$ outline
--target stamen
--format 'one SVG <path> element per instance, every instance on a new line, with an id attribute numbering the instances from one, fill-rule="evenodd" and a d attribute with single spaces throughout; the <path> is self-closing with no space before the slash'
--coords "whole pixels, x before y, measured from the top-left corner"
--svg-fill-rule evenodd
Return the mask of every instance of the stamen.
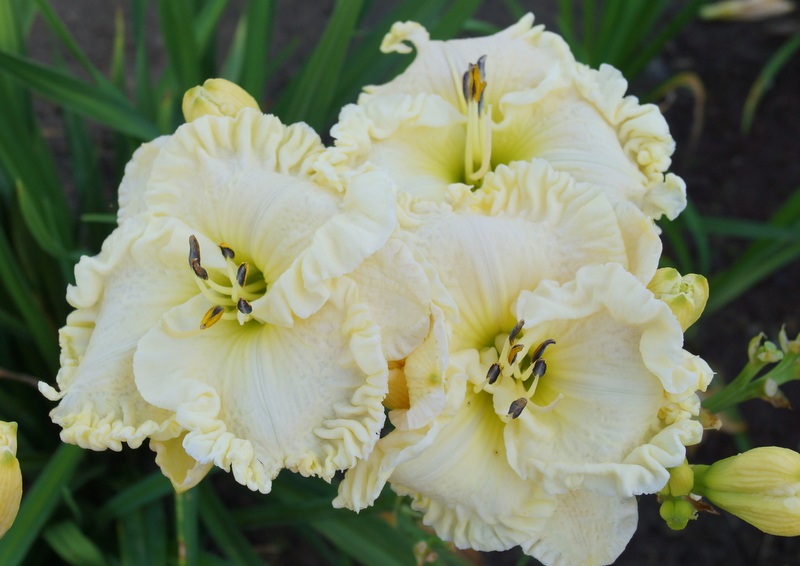
<path id="1" fill-rule="evenodd" d="M 236 277 L 237 282 L 240 287 L 244 287 L 246 283 L 249 267 L 247 262 L 242 262 L 239 266 L 237 270 Z"/>
<path id="2" fill-rule="evenodd" d="M 495 362 L 489 368 L 486 378 L 489 385 L 494 384 L 497 380 L 502 370 L 500 364 Z"/>
<path id="3" fill-rule="evenodd" d="M 253 309 L 251 305 L 248 301 L 243 298 L 240 298 L 237 303 L 237 309 L 243 314 L 247 315 L 251 314 Z"/>
<path id="4" fill-rule="evenodd" d="M 508 338 L 509 344 L 513 345 L 521 330 L 525 323 L 524 319 L 521 319 L 512 330 L 509 334 Z"/>
<path id="5" fill-rule="evenodd" d="M 532 363 L 538 360 L 543 356 L 545 350 L 548 346 L 556 344 L 555 340 L 551 339 L 547 339 L 538 345 L 531 356 Z"/>
<path id="6" fill-rule="evenodd" d="M 209 309 L 206 313 L 201 320 L 200 329 L 204 330 L 212 326 L 221 320 L 225 310 L 222 306 L 216 305 Z"/>
<path id="7" fill-rule="evenodd" d="M 524 349 L 524 344 L 516 344 L 512 346 L 508 354 L 507 360 L 509 365 L 513 365 L 516 359 L 518 354 Z"/>
<path id="8" fill-rule="evenodd" d="M 189 240 L 189 247 L 190 249 L 188 258 L 190 266 L 197 277 L 204 280 L 208 279 L 208 273 L 200 264 L 201 259 L 199 243 L 194 235 L 190 235 Z"/>
<path id="9" fill-rule="evenodd" d="M 513 420 L 514 419 L 518 418 L 522 413 L 528 403 L 528 398 L 522 397 L 512 402 L 510 406 L 507 414 L 511 416 Z"/>
<path id="10" fill-rule="evenodd" d="M 464 73 L 462 86 L 464 98 L 468 102 L 478 102 L 478 112 L 482 111 L 483 104 L 483 96 L 487 84 L 485 80 L 485 65 L 486 55 L 482 55 L 475 64 L 469 63 L 467 72 Z"/>
<path id="11" fill-rule="evenodd" d="M 222 254 L 225 259 L 229 259 L 231 260 L 235 258 L 235 252 L 231 247 L 224 243 L 220 243 L 218 246 Z"/>
<path id="12" fill-rule="evenodd" d="M 541 378 L 545 373 L 547 368 L 545 360 L 540 358 L 535 361 L 533 365 L 533 369 L 532 374 L 535 379 Z"/>

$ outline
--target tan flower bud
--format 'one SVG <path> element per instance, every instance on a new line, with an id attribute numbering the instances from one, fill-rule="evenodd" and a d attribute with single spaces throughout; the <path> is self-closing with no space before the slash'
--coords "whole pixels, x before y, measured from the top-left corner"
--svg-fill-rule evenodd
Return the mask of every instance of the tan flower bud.
<path id="1" fill-rule="evenodd" d="M 800 454 L 791 450 L 777 447 L 761 447 L 717 462 L 709 466 L 694 466 L 695 480 L 694 492 L 705 497 L 713 504 L 741 518 L 766 533 L 781 536 L 800 536 Z"/>
<path id="2" fill-rule="evenodd" d="M 0 538 L 4 535 L 11 526 L 19 510 L 22 492 L 22 478 L 19 463 L 16 457 L 16 438 L 17 424 L 13 422 L 9 423 L 0 421 Z"/>
<path id="3" fill-rule="evenodd" d="M 183 96 L 182 109 L 186 123 L 206 115 L 234 117 L 239 111 L 245 108 L 259 109 L 258 104 L 254 98 L 238 85 L 224 79 L 208 79 L 202 85 L 191 88 Z"/>
<path id="4" fill-rule="evenodd" d="M 701 6 L 700 13 L 701 19 L 712 20 L 753 21 L 785 14 L 792 11 L 794 7 L 793 3 L 787 0 L 727 0 Z"/>
<path id="5" fill-rule="evenodd" d="M 679 322 L 684 331 L 692 325 L 701 315 L 706 305 L 709 294 L 708 282 L 704 276 L 695 274 L 690 274 L 683 276 L 676 270 L 672 268 L 662 268 L 657 270 L 652 280 L 648 285 L 648 289 L 659 299 L 668 305 Z"/>

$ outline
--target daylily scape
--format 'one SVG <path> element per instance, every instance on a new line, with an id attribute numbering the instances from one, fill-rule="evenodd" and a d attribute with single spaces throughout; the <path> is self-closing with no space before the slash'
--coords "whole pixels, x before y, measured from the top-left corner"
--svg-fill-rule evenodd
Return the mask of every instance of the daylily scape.
<path id="1" fill-rule="evenodd" d="M 147 440 L 157 463 L 178 492 L 192 488 L 215 465 L 249 488 L 266 494 L 282 469 L 328 480 L 345 471 L 334 506 L 360 510 L 373 504 L 386 485 L 406 496 L 440 537 L 462 547 L 494 552 L 518 546 L 547 565 L 610 564 L 620 555 L 637 527 L 637 495 L 659 493 L 702 435 L 699 396 L 714 375 L 705 361 L 683 349 L 683 331 L 701 315 L 709 292 L 705 278 L 658 267 L 662 247 L 655 219 L 676 217 L 686 205 L 684 182 L 668 171 L 675 144 L 657 107 L 625 95 L 626 80 L 609 65 L 595 70 L 577 62 L 562 38 L 534 24 L 530 14 L 497 35 L 437 42 L 416 22 L 396 22 L 381 44 L 383 52 L 417 53 L 408 69 L 389 83 L 367 87 L 356 103 L 343 107 L 328 148 L 306 124 L 284 125 L 231 82 L 215 79 L 185 94 L 185 123 L 173 134 L 142 145 L 128 165 L 119 192 L 118 225 L 97 256 L 81 258 L 66 297 L 74 309 L 60 333 L 61 367 L 55 387 L 41 383 L 41 393 L 58 403 L 51 413 L 64 441 L 92 450 L 137 448 Z"/>

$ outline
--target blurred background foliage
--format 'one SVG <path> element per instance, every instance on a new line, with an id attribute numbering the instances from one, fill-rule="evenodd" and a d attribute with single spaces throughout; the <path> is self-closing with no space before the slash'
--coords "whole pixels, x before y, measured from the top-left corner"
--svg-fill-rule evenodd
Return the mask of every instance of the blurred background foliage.
<path id="1" fill-rule="evenodd" d="M 303 120 L 322 133 L 331 126 L 343 104 L 354 101 L 363 85 L 384 81 L 401 71 L 411 58 L 379 53 L 380 40 L 395 20 L 417 20 L 437 39 L 496 32 L 503 27 L 475 16 L 482 0 L 335 0 L 322 33 L 310 43 L 308 37 L 293 37 L 277 50 L 275 36 L 287 23 L 278 20 L 275 0 L 132 0 L 117 3 L 110 69 L 105 73 L 92 63 L 47 0 L 0 0 L 0 395 L 0 419 L 19 422 L 19 455 L 27 488 L 16 524 L 0 542 L 0 563 L 137 564 L 257 564 L 263 562 L 393 565 L 415 563 L 415 557 L 433 557 L 445 564 L 469 563 L 472 557 L 436 540 L 404 502 L 387 492 L 375 507 L 358 514 L 330 508 L 336 487 L 284 472 L 268 497 L 250 493 L 225 474 L 213 474 L 197 488 L 177 498 L 153 463 L 153 454 L 145 449 L 95 454 L 61 443 L 47 415 L 51 406 L 35 389 L 36 380 L 53 381 L 59 365 L 57 331 L 70 311 L 63 295 L 79 256 L 95 253 L 115 225 L 116 188 L 132 152 L 143 142 L 173 131 L 181 123 L 180 102 L 184 91 L 210 77 L 223 77 L 242 85 L 269 111 L 289 123 Z M 683 271 L 709 274 L 713 291 L 707 311 L 716 311 L 800 256 L 800 190 L 795 190 L 768 222 L 700 215 L 691 204 L 678 221 L 661 223 L 670 249 L 667 261 Z M 635 80 L 667 43 L 695 18 L 703 1 L 633 0 L 559 0 L 554 6 L 558 30 L 567 38 L 578 58 L 595 67 L 604 61 L 619 67 L 629 80 Z M 711 273 L 711 235 L 751 240 L 750 248 L 733 263 Z M 35 20 L 45 26 L 55 45 L 49 64 L 27 56 L 28 37 Z M 55 150 L 39 107 L 43 98 L 56 107 L 66 151 Z M 676 76 L 651 92 L 652 100 L 670 89 L 688 87 L 702 101 L 702 82 L 690 76 Z M 535 6 L 518 0 L 493 1 L 506 26 Z M 767 85 L 792 53 L 793 43 L 762 74 Z M 229 41 L 221 41 L 218 31 L 223 20 L 234 27 Z M 164 48 L 155 58 L 152 51 L 154 43 Z"/>

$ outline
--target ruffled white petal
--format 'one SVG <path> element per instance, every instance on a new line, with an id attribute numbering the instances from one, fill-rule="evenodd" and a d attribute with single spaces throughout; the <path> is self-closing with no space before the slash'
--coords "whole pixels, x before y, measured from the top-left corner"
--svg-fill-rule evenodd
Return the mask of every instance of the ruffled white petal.
<path id="1" fill-rule="evenodd" d="M 146 210 L 145 195 L 147 186 L 155 159 L 169 138 L 168 136 L 162 136 L 150 142 L 142 144 L 134 153 L 130 161 L 125 168 L 125 172 L 118 191 L 119 208 L 117 216 L 119 225 L 133 218 L 138 214 Z"/>
<path id="2" fill-rule="evenodd" d="M 574 59 L 566 43 L 560 36 L 543 30 L 543 26 L 533 26 L 534 18 L 530 12 L 513 25 L 491 36 L 447 41 L 430 40 L 426 31 L 418 24 L 411 22 L 397 22 L 385 37 L 381 48 L 383 52 L 409 53 L 409 42 L 417 51 L 415 59 L 403 73 L 386 84 L 367 87 L 359 102 L 363 102 L 374 96 L 426 93 L 440 96 L 456 108 L 461 108 L 463 103 L 462 76 L 470 63 L 475 63 L 483 55 L 487 55 L 486 80 L 488 84 L 485 99 L 487 104 L 496 104 L 505 93 L 535 87 L 556 67 L 574 64 Z"/>
<path id="3" fill-rule="evenodd" d="M 538 482 L 522 480 L 508 465 L 503 440 L 503 422 L 494 414 L 489 396 L 468 392 L 461 407 L 428 448 L 416 457 L 397 466 L 389 480 L 394 492 L 412 497 L 412 507 L 424 513 L 423 523 L 433 527 L 442 539 L 452 541 L 459 547 L 487 551 L 504 550 L 528 540 L 544 526 L 554 510 L 555 499 L 543 492 Z"/>
<path id="4" fill-rule="evenodd" d="M 522 545 L 524 551 L 535 557 L 547 566 L 571 566 L 578 565 L 595 566 L 611 564 L 616 560 L 625 548 L 636 529 L 638 520 L 636 498 L 628 497 L 604 496 L 581 490 L 576 490 L 558 496 L 556 509 L 536 538 Z"/>
<path id="5" fill-rule="evenodd" d="M 145 402 L 137 390 L 133 379 L 133 355 L 138 341 L 172 304 L 181 302 L 196 292 L 194 282 L 180 278 L 180 274 L 187 269 L 183 252 L 180 265 L 161 264 L 157 256 L 172 245 L 169 232 L 145 232 L 139 223 L 129 222 L 114 231 L 104 244 L 100 254 L 94 257 L 83 257 L 75 269 L 76 285 L 68 288 L 67 299 L 76 310 L 68 316 L 66 325 L 60 330 L 61 368 L 57 377 L 58 390 L 41 383 L 39 388 L 49 399 L 61 401 L 51 413 L 53 421 L 63 427 L 61 437 L 63 441 L 94 450 L 121 450 L 123 442 L 136 449 L 146 437 L 165 439 L 179 434 L 171 414 Z"/>
<path id="6" fill-rule="evenodd" d="M 703 428 L 686 413 L 668 425 L 661 420 L 662 410 L 670 404 L 670 395 L 684 399 L 693 396 L 700 383 L 708 379 L 711 372 L 704 363 L 700 366 L 682 350 L 682 330 L 664 303 L 655 299 L 642 283 L 616 264 L 586 267 L 577 272 L 575 281 L 562 285 L 545 281 L 534 292 L 522 292 L 517 307 L 518 316 L 526 321 L 525 327 L 534 343 L 550 337 L 557 342 L 546 351 L 547 370 L 533 399 L 540 406 L 563 396 L 549 412 L 526 411 L 506 426 L 510 464 L 523 476 L 543 475 L 546 488 L 552 491 L 586 488 L 603 494 L 628 496 L 658 491 L 668 479 L 667 469 L 684 461 L 686 445 L 698 442 Z M 506 412 L 510 403 L 524 392 L 519 382 L 503 381 L 494 393 L 495 408 L 500 415 Z"/>
<path id="7" fill-rule="evenodd" d="M 149 446 L 156 454 L 155 461 L 163 473 L 170 481 L 176 493 L 183 493 L 196 486 L 207 474 L 213 466 L 212 462 L 203 463 L 199 462 L 187 454 L 182 445 L 185 434 L 165 441 L 150 440 Z"/>
<path id="8" fill-rule="evenodd" d="M 474 193 L 466 190 L 449 195 L 452 204 L 433 207 L 423 202 L 414 205 L 408 220 L 417 223 L 412 233 L 420 249 L 436 271 L 458 307 L 461 319 L 454 327 L 452 351 L 492 344 L 495 336 L 512 328 L 517 320 L 511 309 L 521 289 L 533 289 L 542 279 L 569 280 L 580 267 L 587 264 L 614 261 L 627 266 L 626 250 L 616 215 L 607 200 L 597 191 L 579 190 L 568 175 L 556 172 L 544 162 L 538 160 L 530 163 L 517 162 L 488 175 L 482 188 Z"/>
<path id="9" fill-rule="evenodd" d="M 379 329 L 371 319 L 367 306 L 352 299 L 357 296 L 353 282 L 339 281 L 330 301 L 308 320 L 297 320 L 291 328 L 253 323 L 241 326 L 235 321 L 222 321 L 202 332 L 191 332 L 208 306 L 200 296 L 166 314 L 161 324 L 153 328 L 140 342 L 135 357 L 136 383 L 145 399 L 176 414 L 177 422 L 188 432 L 183 442 L 186 453 L 199 462 L 211 462 L 233 473 L 236 480 L 251 489 L 269 492 L 272 480 L 282 468 L 330 479 L 337 470 L 348 468 L 371 451 L 384 421 L 382 402 L 387 386 L 387 370 L 381 347 Z"/>

